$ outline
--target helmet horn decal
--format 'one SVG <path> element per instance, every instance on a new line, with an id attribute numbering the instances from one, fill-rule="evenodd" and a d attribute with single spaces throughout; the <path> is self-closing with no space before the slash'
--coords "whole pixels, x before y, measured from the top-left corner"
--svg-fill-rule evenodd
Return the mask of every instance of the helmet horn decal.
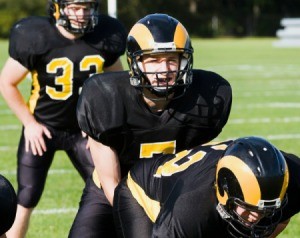
<path id="1" fill-rule="evenodd" d="M 237 157 L 233 156 L 225 156 L 219 161 L 217 169 L 217 177 L 220 171 L 220 168 L 228 168 L 235 176 L 241 186 L 242 192 L 244 197 L 244 201 L 249 204 L 256 205 L 257 205 L 261 198 L 261 192 L 259 184 L 253 172 L 246 163 L 241 160 Z M 226 204 L 227 200 L 228 194 L 226 194 L 226 197 L 220 197 L 219 193 L 217 193 L 218 195 L 219 202 L 224 205 Z M 243 170 L 240 169 L 243 168 Z"/>
<path id="2" fill-rule="evenodd" d="M 144 25 L 139 23 L 134 25 L 129 34 L 130 35 L 134 35 L 135 39 L 142 50 L 143 49 L 151 49 L 154 43 L 154 40 L 152 35 L 148 28 Z"/>
<path id="3" fill-rule="evenodd" d="M 179 23 L 178 24 L 175 31 L 174 38 L 175 45 L 179 48 L 183 48 L 188 46 L 185 45 L 188 40 L 187 33 L 185 29 L 182 25 L 183 24 Z"/>

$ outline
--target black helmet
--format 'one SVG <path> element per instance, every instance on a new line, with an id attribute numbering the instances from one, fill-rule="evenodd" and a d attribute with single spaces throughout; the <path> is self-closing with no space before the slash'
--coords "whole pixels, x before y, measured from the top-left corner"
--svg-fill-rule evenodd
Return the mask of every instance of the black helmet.
<path id="1" fill-rule="evenodd" d="M 98 24 L 98 0 L 51 0 L 49 10 L 51 18 L 52 17 L 56 20 L 57 24 L 61 25 L 62 26 L 68 31 L 75 34 L 83 34 L 92 31 L 94 27 Z M 82 25 L 78 27 L 76 26 L 72 26 L 72 25 L 67 15 L 65 14 L 64 9 L 67 5 L 72 4 L 79 4 L 82 3 L 87 3 L 91 4 L 90 13 L 89 17 L 88 15 L 87 23 L 83 24 Z"/>
<path id="2" fill-rule="evenodd" d="M 10 229 L 15 219 L 17 206 L 17 200 L 15 191 L 12 185 L 11 184 L 4 176 L 0 175 L 0 235 L 3 234 Z"/>
<path id="3" fill-rule="evenodd" d="M 130 30 L 127 40 L 127 59 L 131 75 L 130 81 L 133 86 L 142 89 L 147 88 L 154 94 L 160 97 L 167 97 L 178 89 L 181 92 L 179 96 L 183 95 L 186 89 L 190 85 L 192 78 L 192 58 L 193 50 L 188 33 L 183 25 L 176 19 L 165 14 L 150 14 L 138 21 Z M 160 86 L 159 83 L 156 87 L 150 85 L 147 75 L 152 74 L 158 75 L 158 73 L 167 73 L 165 72 L 142 72 L 138 64 L 141 56 L 146 55 L 161 54 L 163 53 L 178 53 L 180 57 L 180 65 L 176 73 L 176 80 L 174 85 Z"/>
<path id="4" fill-rule="evenodd" d="M 232 236 L 237 237 L 265 237 L 270 235 L 274 230 L 279 221 L 280 216 L 277 220 L 272 219 L 276 213 L 277 218 L 286 201 L 286 192 L 288 185 L 289 177 L 288 168 L 284 158 L 280 151 L 267 141 L 258 137 L 244 137 L 236 140 L 228 146 L 223 156 L 218 163 L 216 173 L 216 194 L 219 202 L 217 209 L 222 218 L 229 223 L 228 229 Z M 237 214 L 235 209 L 238 205 L 248 211 L 256 212 L 262 215 L 263 219 L 254 224 L 247 221 Z"/>

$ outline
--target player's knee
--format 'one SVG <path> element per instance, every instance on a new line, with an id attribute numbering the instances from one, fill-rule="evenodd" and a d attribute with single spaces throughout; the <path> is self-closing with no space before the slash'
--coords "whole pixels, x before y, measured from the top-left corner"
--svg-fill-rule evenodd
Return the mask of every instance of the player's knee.
<path id="1" fill-rule="evenodd" d="M 25 187 L 20 188 L 18 192 L 18 204 L 19 204 L 27 208 L 31 208 L 35 207 L 38 203 L 41 197 L 43 190 L 44 189 L 33 187 L 27 186 L 23 186 Z"/>

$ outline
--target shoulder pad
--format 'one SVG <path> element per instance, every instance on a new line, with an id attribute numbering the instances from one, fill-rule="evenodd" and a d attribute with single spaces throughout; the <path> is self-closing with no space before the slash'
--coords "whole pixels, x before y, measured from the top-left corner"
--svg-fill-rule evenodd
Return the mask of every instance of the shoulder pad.
<path id="1" fill-rule="evenodd" d="M 127 32 L 125 28 L 119 20 L 105 15 L 99 15 L 99 19 L 98 23 L 92 32 L 85 35 L 84 39 L 95 47 L 106 51 L 113 54 L 121 55 L 125 52 L 126 44 Z"/>
<path id="2" fill-rule="evenodd" d="M 59 35 L 54 24 L 52 23 L 50 18 L 46 17 L 29 17 L 19 21 L 15 23 L 11 30 L 10 41 L 10 52 L 13 51 L 19 54 L 40 54 L 48 50 L 49 45 L 55 40 L 59 40 Z"/>

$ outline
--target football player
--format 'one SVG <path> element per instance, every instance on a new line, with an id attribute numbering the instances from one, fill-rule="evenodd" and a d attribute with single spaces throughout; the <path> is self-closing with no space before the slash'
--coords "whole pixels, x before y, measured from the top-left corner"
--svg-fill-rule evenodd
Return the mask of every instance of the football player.
<path id="1" fill-rule="evenodd" d="M 2 71 L 0 78 L 1 91 L 4 98 L 23 125 L 22 135 L 19 143 L 18 154 L 18 207 L 16 221 L 7 237 L 17 238 L 25 236 L 31 212 L 38 203 L 43 191 L 48 171 L 56 151 L 61 150 L 65 151 L 81 176 L 85 180 L 94 168 L 90 153 L 87 147 L 87 139 L 82 136 L 76 117 L 76 105 L 84 81 L 93 74 L 105 71 L 123 70 L 119 57 L 124 53 L 127 34 L 123 26 L 117 19 L 98 14 L 98 0 L 51 0 L 49 4 L 50 17 L 29 17 L 21 20 L 12 27 L 9 45 L 9 57 Z M 31 94 L 27 106 L 17 86 L 30 71 L 32 78 Z"/>
<path id="2" fill-rule="evenodd" d="M 281 152 L 265 139 L 258 137 L 243 137 L 236 140 L 198 146 L 190 150 L 186 150 L 174 155 L 161 155 L 148 160 L 144 160 L 136 164 L 130 171 L 127 178 L 123 180 L 116 189 L 114 199 L 114 213 L 119 235 L 119 237 L 138 238 L 159 237 L 163 238 L 186 237 L 208 238 L 215 237 L 221 238 L 236 237 L 240 238 L 253 237 L 274 237 L 284 229 L 290 218 L 300 210 L 299 202 L 300 196 L 300 159 L 293 155 Z"/>
<path id="3" fill-rule="evenodd" d="M 0 238 L 6 238 L 5 231 L 6 233 L 8 229 L 9 230 L 13 223 L 16 215 L 17 204 L 17 200 L 15 191 L 12 185 L 4 176 L 0 175 Z"/>
<path id="4" fill-rule="evenodd" d="M 193 50 L 189 36 L 185 28 L 176 18 L 163 14 L 150 14 L 138 21 L 132 28 L 127 38 L 127 54 L 130 71 L 117 72 L 94 75 L 86 82 L 79 100 L 77 110 L 78 121 L 81 129 L 89 135 L 90 148 L 96 169 L 91 179 L 87 181 L 78 213 L 71 229 L 70 237 L 115 237 L 112 210 L 112 203 L 114 190 L 120 180 L 139 159 L 149 158 L 158 153 L 172 154 L 182 150 L 194 147 L 198 144 L 210 141 L 220 133 L 229 116 L 232 97 L 230 84 L 223 78 L 216 73 L 192 68 L 192 60 Z"/>

